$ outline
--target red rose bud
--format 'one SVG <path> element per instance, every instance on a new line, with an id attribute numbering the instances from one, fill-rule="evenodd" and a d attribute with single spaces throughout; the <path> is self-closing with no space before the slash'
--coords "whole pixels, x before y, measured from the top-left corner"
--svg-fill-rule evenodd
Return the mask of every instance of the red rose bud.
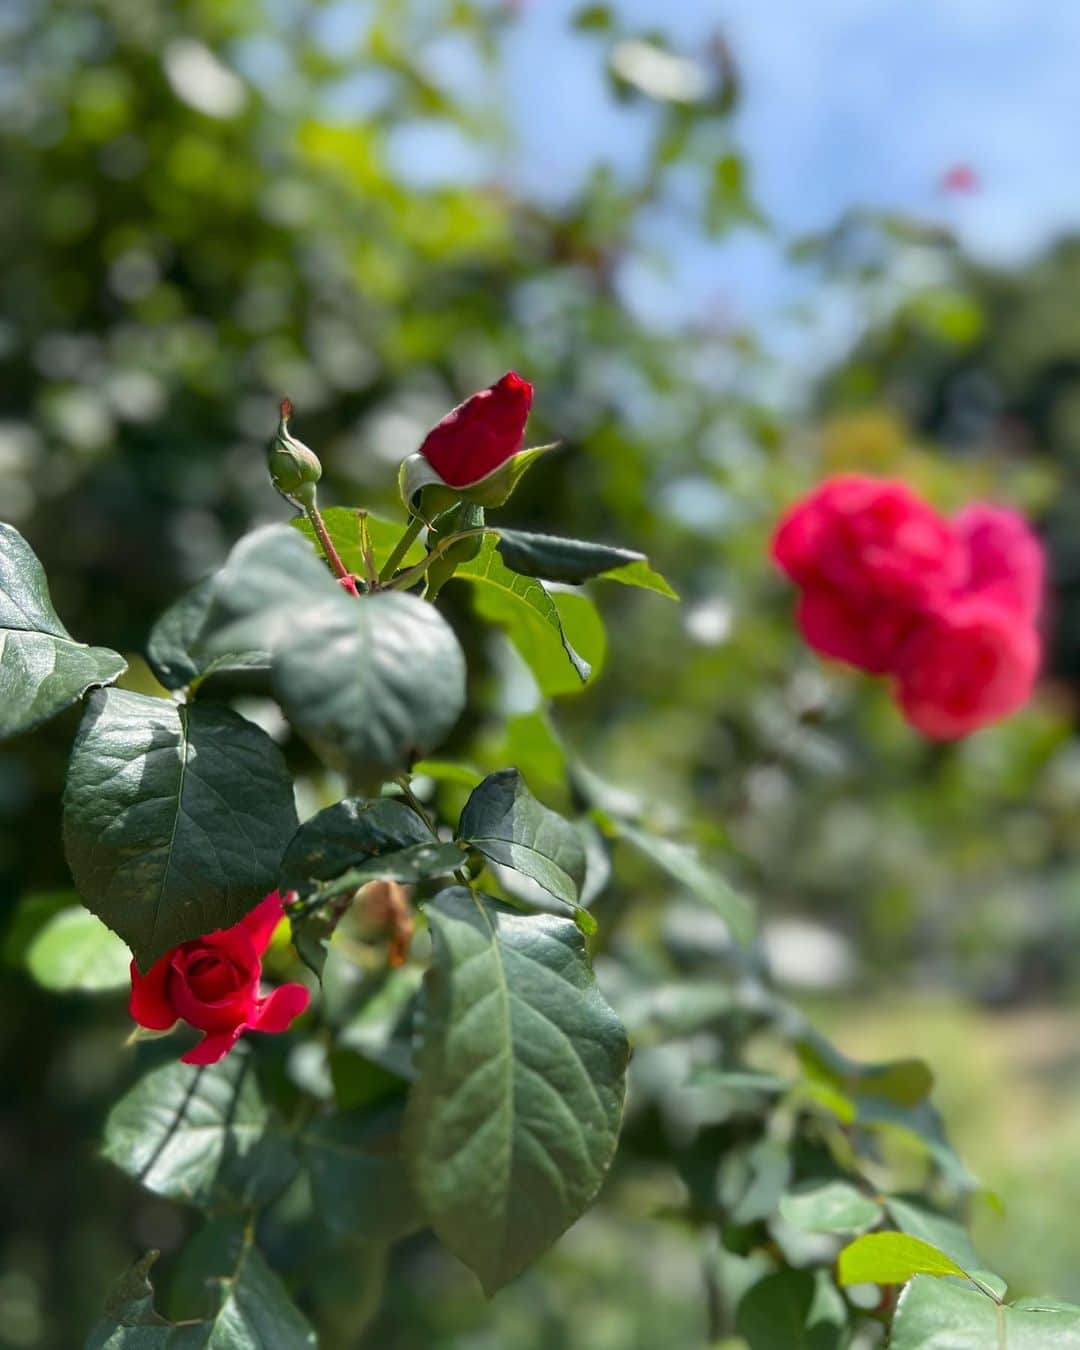
<path id="1" fill-rule="evenodd" d="M 214 932 L 180 945 L 160 958 L 144 976 L 132 961 L 130 1014 L 139 1025 L 153 1030 L 168 1031 L 180 1019 L 204 1033 L 204 1039 L 181 1057 L 183 1063 L 214 1064 L 228 1053 L 244 1029 L 270 1033 L 282 1032 L 306 1009 L 310 995 L 301 983 L 284 984 L 265 997 L 260 997 L 261 959 L 283 914 L 282 898 L 273 891 L 234 927 Z"/>
<path id="2" fill-rule="evenodd" d="M 511 370 L 491 387 L 472 396 L 449 413 L 431 430 L 419 451 L 447 486 L 466 489 L 492 474 L 521 449 L 533 395 L 533 386 Z"/>

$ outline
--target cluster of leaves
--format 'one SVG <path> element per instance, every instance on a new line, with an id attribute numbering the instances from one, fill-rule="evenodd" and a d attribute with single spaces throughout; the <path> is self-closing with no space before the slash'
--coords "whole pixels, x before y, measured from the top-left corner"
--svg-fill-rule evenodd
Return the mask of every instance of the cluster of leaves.
<path id="1" fill-rule="evenodd" d="M 920 1061 L 864 1066 L 845 1059 L 769 988 L 747 946 L 754 934 L 752 907 L 688 846 L 655 831 L 646 805 L 592 775 L 547 731 L 544 755 L 576 809 L 571 819 L 541 803 L 516 766 L 482 776 L 458 761 L 425 759 L 446 740 L 465 705 L 466 661 L 454 630 L 430 600 L 456 578 L 475 589 L 479 617 L 501 624 L 541 690 L 557 694 L 567 673 L 586 682 L 592 668 L 570 639 L 603 627 L 588 595 L 552 588 L 603 577 L 671 595 L 642 554 L 498 528 L 452 505 L 425 536 L 345 509 L 255 531 L 235 546 L 224 566 L 163 614 L 146 647 L 162 696 L 109 687 L 125 669 L 121 657 L 73 642 L 54 612 L 41 566 L 16 530 L 3 532 L 0 673 L 11 692 L 8 732 L 24 730 L 86 696 L 65 793 L 65 849 L 81 898 L 146 968 L 175 945 L 234 923 L 273 887 L 288 895 L 296 952 L 323 981 L 325 1030 L 309 1042 L 320 1067 L 274 1101 L 244 1049 L 208 1068 L 173 1064 L 150 1071 L 113 1108 L 106 1127 L 104 1154 L 152 1193 L 205 1209 L 210 1221 L 183 1257 L 184 1280 L 212 1293 L 197 1322 L 170 1323 L 155 1311 L 146 1260 L 125 1278 L 89 1343 L 96 1350 L 164 1344 L 250 1346 L 312 1346 L 316 1334 L 260 1251 L 278 1229 L 300 1228 L 315 1252 L 361 1244 L 381 1250 L 427 1227 L 494 1292 L 520 1273 L 588 1209 L 616 1157 L 631 1035 L 639 1055 L 624 1152 L 642 1151 L 681 1180 L 683 1220 L 712 1237 L 707 1290 L 711 1335 L 735 1330 L 753 1350 L 781 1344 L 845 1347 L 856 1329 L 889 1324 L 890 1297 L 858 1298 L 858 1286 L 891 1286 L 921 1272 L 967 1279 L 1005 1317 L 1000 1293 L 948 1211 L 976 1189 L 926 1099 L 932 1079 Z M 607 1003 L 594 978 L 586 939 L 602 940 L 588 907 L 606 891 L 615 847 L 629 847 L 715 915 L 713 949 L 671 925 L 664 937 L 669 973 L 603 956 Z M 431 942 L 428 969 L 356 972 L 336 940 L 374 881 L 413 886 Z M 297 824 L 291 778 L 276 742 L 228 705 L 237 682 L 261 689 L 351 794 Z M 93 969 L 101 928 L 48 928 L 31 951 L 41 968 Z M 913 1348 L 934 1344 L 910 1329 L 932 1321 L 937 1294 L 913 1283 L 894 1324 Z M 444 798 L 425 805 L 415 790 L 426 781 L 469 793 L 451 829 Z M 318 556 L 311 535 L 328 537 L 336 564 L 358 569 L 349 594 Z M 887 1229 L 844 1250 L 832 1275 L 840 1237 Z M 961 1314 L 977 1333 L 984 1306 L 960 1300 Z M 1007 1311 L 1018 1325 L 1038 1313 L 1020 1305 Z M 407 486 L 410 511 L 426 503 Z"/>

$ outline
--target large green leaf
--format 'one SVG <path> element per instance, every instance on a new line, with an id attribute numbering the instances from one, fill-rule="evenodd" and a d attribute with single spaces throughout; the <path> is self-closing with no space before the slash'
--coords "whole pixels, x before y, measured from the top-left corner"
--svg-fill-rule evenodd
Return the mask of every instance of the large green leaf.
<path id="1" fill-rule="evenodd" d="M 751 1286 L 741 1299 L 736 1313 L 736 1329 L 753 1350 L 841 1350 L 847 1339 L 845 1330 L 846 1312 L 840 1296 L 824 1276 L 816 1279 L 811 1271 L 788 1269 L 768 1275 Z"/>
<path id="2" fill-rule="evenodd" d="M 228 1056 L 210 1067 L 171 1063 L 144 1076 L 112 1109 L 106 1122 L 103 1155 L 153 1193 L 200 1206 L 239 1209 L 266 1202 L 281 1192 L 295 1174 L 297 1160 L 279 1122 L 262 1098 L 255 1075 L 254 1058 L 244 1046 L 237 1046 Z"/>
<path id="3" fill-rule="evenodd" d="M 629 1046 L 622 1027 L 596 987 L 579 932 L 571 921 L 548 915 L 522 915 L 464 888 L 450 888 L 425 906 L 433 937 L 433 965 L 426 979 L 422 1046 L 406 1115 L 405 1148 L 418 1195 L 437 1234 L 478 1276 L 489 1294 L 519 1273 L 581 1215 L 598 1190 L 616 1148 Z"/>
<path id="4" fill-rule="evenodd" d="M 376 567 L 381 569 L 388 560 L 405 528 L 404 522 L 394 522 L 348 507 L 330 507 L 322 510 L 323 522 L 342 561 L 351 572 L 361 578 L 365 577 L 365 564 L 360 545 L 360 516 L 366 515 L 368 533 Z M 314 530 L 306 516 L 301 515 L 290 521 L 290 525 L 304 536 L 317 552 L 318 546 Z M 402 558 L 400 566 L 407 567 L 423 560 L 425 553 L 424 544 L 415 539 Z"/>
<path id="5" fill-rule="evenodd" d="M 84 1350 L 317 1350 L 316 1334 L 292 1301 L 284 1287 L 251 1242 L 237 1233 L 231 1244 L 229 1270 L 215 1278 L 220 1306 L 208 1320 L 170 1324 L 156 1312 L 149 1272 L 158 1254 L 152 1251 L 124 1276 L 113 1292 L 103 1316 L 90 1335 Z"/>
<path id="6" fill-rule="evenodd" d="M 423 1226 L 425 1220 L 406 1173 L 401 1152 L 401 1108 L 397 1104 L 372 1111 L 347 1112 L 321 1118 L 307 1124 L 298 1137 L 302 1158 L 311 1181 L 313 1201 L 318 1219 L 336 1232 L 362 1240 L 392 1242 Z"/>
<path id="7" fill-rule="evenodd" d="M 131 954 L 125 944 L 96 917 L 80 905 L 66 909 L 53 916 L 34 937 L 26 956 L 27 966 L 36 981 L 44 987 L 61 992 L 77 991 L 90 992 L 112 991 L 128 987 Z"/>
<path id="8" fill-rule="evenodd" d="M 43 567 L 21 534 L 11 526 L 0 522 L 0 740 L 30 730 L 69 707 L 92 688 L 113 683 L 126 669 L 125 659 L 111 649 L 92 647 L 74 641 L 54 611 Z"/>
<path id="9" fill-rule="evenodd" d="M 618 826 L 619 837 L 625 840 L 725 920 L 735 940 L 745 946 L 753 939 L 755 928 L 754 909 L 750 901 L 735 889 L 716 871 L 702 862 L 692 846 L 668 839 L 636 826 L 620 822 Z"/>
<path id="10" fill-rule="evenodd" d="M 499 528 L 498 551 L 506 565 L 514 572 L 550 581 L 579 584 L 595 576 L 650 590 L 677 600 L 677 595 L 663 577 L 651 568 L 644 554 L 630 550 L 584 541 Z"/>
<path id="11" fill-rule="evenodd" d="M 571 905 L 577 904 L 586 869 L 586 855 L 581 835 L 571 823 L 539 802 L 532 794 L 516 769 L 510 768 L 489 775 L 471 794 L 462 812 L 457 831 L 460 838 L 493 862 L 509 867 L 533 879 L 553 895 Z"/>
<path id="12" fill-rule="evenodd" d="M 1026 1299 L 1010 1305 L 1001 1305 L 977 1290 L 951 1281 L 917 1276 L 900 1296 L 889 1341 L 890 1350 L 1080 1350 L 1080 1307 L 1039 1299 Z"/>
<path id="13" fill-rule="evenodd" d="M 204 627 L 217 579 L 209 576 L 196 585 L 166 610 L 151 630 L 147 647 L 147 658 L 157 677 L 166 688 L 177 689 L 194 684 L 214 672 L 267 668 L 270 654 L 264 651 L 207 652 Z"/>
<path id="14" fill-rule="evenodd" d="M 436 748 L 456 722 L 465 702 L 465 665 L 462 651 L 450 627 L 433 607 L 406 593 L 382 593 L 351 600 L 342 593 L 307 611 L 279 642 L 275 653 L 273 675 L 274 688 L 291 722 L 330 766 L 340 769 L 358 784 L 375 784 L 407 768 L 412 760 Z"/>
<path id="15" fill-rule="evenodd" d="M 543 693 L 547 695 L 570 692 L 590 678 L 592 664 L 575 650 L 565 632 L 557 604 L 539 580 L 519 575 L 507 568 L 498 555 L 495 539 L 488 535 L 475 559 L 461 564 L 454 577 L 473 583 L 475 608 L 482 617 L 503 627 L 532 671 Z"/>
<path id="16" fill-rule="evenodd" d="M 203 703 L 187 707 L 119 689 L 92 694 L 73 751 L 64 800 L 64 839 L 67 858 L 80 893 L 87 906 L 127 942 L 143 970 L 174 945 L 235 923 L 276 885 L 282 851 L 297 826 L 292 787 L 280 750 L 263 731 L 224 706 Z"/>

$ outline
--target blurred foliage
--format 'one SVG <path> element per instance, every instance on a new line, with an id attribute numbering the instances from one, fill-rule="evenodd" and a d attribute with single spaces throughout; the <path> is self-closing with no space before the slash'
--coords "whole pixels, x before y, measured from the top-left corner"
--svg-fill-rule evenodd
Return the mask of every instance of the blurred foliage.
<path id="1" fill-rule="evenodd" d="M 1080 621 L 1069 619 L 1076 428 L 1069 245 L 1019 277 L 992 276 L 965 263 L 939 231 L 857 216 L 801 250 L 871 318 L 862 348 L 823 384 L 821 428 L 812 432 L 765 396 L 778 372 L 756 337 L 722 316 L 676 328 L 650 322 L 633 283 L 666 275 L 648 224 L 666 211 L 719 246 L 731 228 L 765 229 L 732 128 L 741 74 L 722 39 L 687 55 L 596 4 L 579 9 L 572 41 L 609 71 L 611 96 L 643 143 L 632 170 L 602 165 L 540 197 L 522 192 L 503 103 L 514 7 L 454 0 L 372 0 L 359 6 L 289 0 L 16 0 L 0 17 L 0 249 L 0 516 L 20 526 L 47 567 L 57 606 L 74 633 L 137 653 L 163 604 L 218 562 L 247 523 L 281 514 L 263 467 L 280 397 L 293 398 L 296 431 L 324 460 L 323 498 L 391 508 L 397 464 L 450 405 L 513 366 L 537 384 L 530 442 L 563 441 L 520 489 L 506 524 L 559 528 L 646 551 L 685 599 L 682 608 L 622 586 L 602 590 L 609 642 L 601 683 L 559 704 L 558 725 L 619 794 L 647 786 L 661 827 L 688 813 L 704 846 L 730 851 L 734 871 L 771 920 L 764 946 L 780 976 L 805 985 L 947 984 L 1004 1002 L 1070 985 L 1080 910 L 1080 756 L 1070 737 Z M 1032 710 L 957 747 L 929 747 L 901 724 L 882 689 L 816 662 L 792 632 L 790 596 L 766 566 L 767 534 L 780 508 L 824 472 L 856 466 L 905 475 L 947 509 L 974 495 L 1004 495 L 1046 518 L 1056 557 L 1058 675 Z M 11 1200 L 0 1258 L 0 1329 L 16 1350 L 71 1350 L 136 1245 L 176 1253 L 188 1219 L 90 1159 L 105 1108 L 134 1077 L 121 998 L 45 992 L 23 970 L 27 948 L 72 898 L 59 840 L 59 792 L 75 716 L 0 751 L 0 890 L 4 911 L 0 1044 L 6 1081 L 20 1085 L 0 1116 L 0 1181 Z M 701 1343 L 699 1236 L 650 1220 L 686 1192 L 647 1160 L 652 1104 L 613 1193 L 543 1264 L 486 1308 L 470 1278 L 418 1242 L 402 1255 L 372 1345 L 632 1350 Z M 554 806 L 566 806 L 560 754 L 526 673 L 497 639 L 480 652 L 472 730 L 453 749 L 486 765 L 517 762 Z M 666 970 L 675 958 L 658 938 L 667 892 L 628 855 L 619 892 L 627 914 L 600 914 L 644 968 Z M 326 1318 L 339 1301 L 342 1345 L 356 1344 L 355 1303 L 381 1256 L 357 1252 L 355 1267 L 326 1278 Z M 311 770 L 300 746 L 286 746 L 293 768 Z M 306 808 L 320 804 L 323 785 L 311 775 Z"/>

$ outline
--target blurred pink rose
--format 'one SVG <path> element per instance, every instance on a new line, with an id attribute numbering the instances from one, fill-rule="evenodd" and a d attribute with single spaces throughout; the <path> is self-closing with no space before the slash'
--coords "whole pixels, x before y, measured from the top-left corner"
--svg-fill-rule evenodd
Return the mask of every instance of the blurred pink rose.
<path id="1" fill-rule="evenodd" d="M 801 589 L 796 618 L 804 638 L 817 652 L 873 673 L 895 676 L 897 701 L 911 725 L 939 740 L 965 735 L 1016 710 L 1028 698 L 1039 667 L 1040 643 L 1036 626 L 1045 582 L 1043 548 L 1022 517 L 1009 509 L 975 502 L 948 522 L 901 482 L 844 474 L 826 480 L 787 511 L 771 541 L 774 560 Z"/>

